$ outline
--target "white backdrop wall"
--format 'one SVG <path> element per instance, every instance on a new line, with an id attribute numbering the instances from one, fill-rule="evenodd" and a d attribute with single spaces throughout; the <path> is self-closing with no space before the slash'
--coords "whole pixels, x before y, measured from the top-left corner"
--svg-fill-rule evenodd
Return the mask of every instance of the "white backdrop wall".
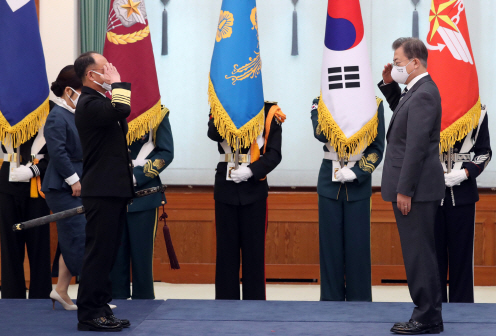
<path id="1" fill-rule="evenodd" d="M 78 55 L 79 47 L 78 4 L 78 0 L 40 0 L 40 32 L 42 40 L 49 84 L 55 81 L 61 69 L 67 65 L 73 64 L 75 59 Z M 50 90 L 50 99 L 55 97 Z"/>
<path id="2" fill-rule="evenodd" d="M 163 2 L 156 0 L 147 0 L 146 3 L 163 103 L 171 110 L 170 118 L 175 142 L 175 159 L 162 175 L 164 182 L 170 184 L 213 185 L 217 158 L 217 146 L 206 137 L 209 106 L 207 100 L 208 75 L 222 0 L 171 0 L 167 8 L 169 15 L 169 56 L 160 56 Z M 290 56 L 291 46 L 292 12 L 292 0 L 257 0 L 265 100 L 277 101 L 288 117 L 283 126 L 283 161 L 269 177 L 269 184 L 275 186 L 315 186 L 322 157 L 322 145 L 313 138 L 310 117 L 311 101 L 319 94 L 327 0 L 300 0 L 297 6 L 300 56 Z M 362 11 L 374 78 L 376 82 L 380 82 L 382 66 L 392 59 L 391 43 L 398 37 L 411 35 L 413 5 L 410 0 L 361 0 Z M 479 76 L 480 92 L 483 103 L 488 105 L 490 117 L 490 131 L 496 138 L 496 118 L 491 115 L 496 108 L 496 97 L 492 80 L 496 75 L 496 27 L 492 22 L 496 7 L 496 0 L 465 0 L 472 45 Z M 64 65 L 69 64 L 77 52 L 77 0 L 41 0 L 41 30 L 50 82 Z M 420 36 L 424 40 L 429 30 L 428 18 L 431 0 L 420 0 L 418 8 L 420 19 Z M 496 163 L 491 163 L 478 180 L 481 187 L 496 187 Z M 380 185 L 381 171 L 381 166 L 373 175 L 374 185 Z M 386 105 L 385 116 L 387 126 L 392 113 Z M 375 93 L 382 98 L 378 88 Z"/>
<path id="3" fill-rule="evenodd" d="M 162 98 L 171 111 L 170 117 L 175 141 L 175 159 L 163 175 L 164 182 L 171 184 L 213 184 L 217 157 L 217 146 L 206 137 L 209 106 L 207 100 L 208 73 L 213 50 L 215 33 L 222 0 L 171 0 L 167 8 L 169 15 L 169 56 L 161 56 L 161 28 L 163 7 L 160 1 L 146 1 Z M 257 0 L 265 100 L 277 101 L 289 118 L 283 126 L 283 161 L 269 177 L 269 184 L 280 186 L 315 186 L 322 156 L 322 145 L 313 138 L 310 117 L 311 102 L 319 93 L 321 64 L 326 16 L 327 0 L 300 0 L 297 6 L 299 23 L 298 27 L 300 56 L 291 56 L 292 0 Z M 410 0 L 362 0 L 361 5 L 375 82 L 380 82 L 382 65 L 392 60 L 391 43 L 398 37 L 411 35 L 413 5 Z M 496 76 L 494 51 L 496 47 L 496 30 L 491 13 L 496 13 L 496 0 L 465 0 L 475 60 L 478 67 L 482 101 L 488 105 L 490 114 L 496 106 L 492 80 Z M 424 40 L 429 30 L 428 18 L 431 0 L 421 0 L 418 9 L 420 17 L 420 35 Z M 496 187 L 496 164 L 489 164 L 487 171 L 478 179 L 481 187 Z M 373 175 L 374 185 L 380 185 L 381 167 Z M 496 135 L 496 118 L 490 117 L 491 132 Z M 387 126 L 392 113 L 386 105 L 385 117 Z"/>

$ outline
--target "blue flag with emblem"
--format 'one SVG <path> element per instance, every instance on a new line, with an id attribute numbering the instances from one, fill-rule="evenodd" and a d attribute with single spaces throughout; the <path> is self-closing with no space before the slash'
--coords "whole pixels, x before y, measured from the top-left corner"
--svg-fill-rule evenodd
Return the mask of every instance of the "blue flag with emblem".
<path id="1" fill-rule="evenodd" d="M 48 100 L 49 90 L 44 57 L 34 0 L 0 0 L 0 77 L 2 81 L 0 88 L 0 141 L 10 144 L 16 147 L 27 141 L 38 132 L 40 126 L 44 124 L 49 111 L 49 105 Z"/>
<path id="2" fill-rule="evenodd" d="M 209 101 L 215 124 L 220 134 L 234 148 L 239 138 L 239 145 L 244 148 L 249 147 L 264 128 L 264 103 L 258 30 L 256 0 L 224 0 L 222 4 L 211 65 L 209 85 Z"/>

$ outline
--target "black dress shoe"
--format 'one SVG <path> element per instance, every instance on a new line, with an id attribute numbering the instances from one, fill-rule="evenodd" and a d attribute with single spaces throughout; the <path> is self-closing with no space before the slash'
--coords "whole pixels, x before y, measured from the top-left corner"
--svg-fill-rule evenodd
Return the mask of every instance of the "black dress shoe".
<path id="1" fill-rule="evenodd" d="M 408 323 L 412 323 L 415 321 L 412 319 L 410 319 L 409 322 L 396 322 L 391 330 L 391 332 L 395 331 L 392 329 L 405 329 Z M 440 326 L 441 332 L 444 332 L 444 326 L 443 322 L 439 322 Z"/>
<path id="2" fill-rule="evenodd" d="M 122 331 L 123 326 L 119 323 L 111 320 L 105 317 L 100 317 L 95 319 L 84 321 L 79 322 L 77 327 L 79 331 L 100 331 L 105 332 Z"/>
<path id="3" fill-rule="evenodd" d="M 391 332 L 398 334 L 408 335 L 429 334 L 439 334 L 444 328 L 442 322 L 438 323 L 428 324 L 423 324 L 413 320 L 408 321 L 410 322 L 402 323 L 397 323 L 391 328 Z"/>
<path id="4" fill-rule="evenodd" d="M 106 318 L 111 321 L 116 323 L 120 323 L 123 328 L 129 328 L 131 324 L 129 320 L 125 319 L 119 319 L 114 316 L 115 315 L 109 315 L 111 316 L 107 316 Z"/>

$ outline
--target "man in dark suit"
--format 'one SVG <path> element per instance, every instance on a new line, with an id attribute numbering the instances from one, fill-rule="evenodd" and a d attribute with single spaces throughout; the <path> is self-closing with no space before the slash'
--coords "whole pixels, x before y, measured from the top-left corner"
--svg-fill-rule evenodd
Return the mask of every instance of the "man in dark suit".
<path id="1" fill-rule="evenodd" d="M 83 172 L 81 180 L 81 194 L 87 221 L 85 251 L 77 300 L 78 312 L 78 330 L 87 331 L 117 331 L 129 326 L 129 321 L 116 319 L 108 304 L 112 299 L 110 275 L 117 253 L 126 219 L 127 204 L 134 194 L 132 164 L 129 154 L 126 139 L 128 128 L 126 119 L 131 112 L 130 99 L 130 83 L 121 82 L 119 72 L 102 55 L 92 52 L 80 55 L 74 64 L 76 73 L 81 79 L 83 84 L 82 92 L 76 108 L 75 119 L 83 151 Z M 112 91 L 112 100 L 105 96 L 106 91 Z"/>
<path id="2" fill-rule="evenodd" d="M 394 55 L 393 64 L 386 64 L 383 73 L 383 80 L 379 85 L 389 104 L 390 108 L 394 111 L 386 137 L 388 143 L 384 163 L 382 182 L 382 196 L 385 201 L 392 202 L 400 236 L 404 261 L 410 293 L 415 306 L 410 322 L 395 324 L 391 331 L 400 334 L 440 333 L 443 329 L 441 309 L 442 302 L 434 234 L 437 207 L 444 196 L 444 178 L 443 169 L 439 160 L 439 148 L 441 121 L 441 98 L 437 87 L 427 72 L 427 62 L 428 52 L 423 42 L 415 38 L 400 38 L 393 43 Z M 398 84 L 408 85 L 402 92 Z"/>
<path id="3" fill-rule="evenodd" d="M 220 135 L 211 116 L 208 125 L 208 137 L 212 140 L 218 142 L 218 149 L 221 156 L 216 170 L 214 192 L 217 247 L 215 289 L 215 299 L 234 300 L 240 300 L 239 272 L 240 266 L 240 249 L 242 258 L 243 300 L 265 300 L 265 237 L 267 225 L 267 209 L 268 185 L 266 176 L 279 164 L 282 158 L 281 152 L 282 132 L 281 124 L 285 118 L 276 103 L 265 102 L 266 126 L 251 148 L 241 148 L 239 158 L 239 168 L 228 173 L 229 165 L 234 165 L 234 151 Z M 257 151 L 253 147 L 259 148 L 259 156 Z"/>

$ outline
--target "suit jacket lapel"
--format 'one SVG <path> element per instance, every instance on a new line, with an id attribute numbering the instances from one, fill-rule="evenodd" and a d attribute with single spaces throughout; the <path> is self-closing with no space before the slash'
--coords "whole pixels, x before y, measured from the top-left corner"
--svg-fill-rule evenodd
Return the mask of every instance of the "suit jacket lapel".
<path id="1" fill-rule="evenodd" d="M 427 75 L 419 80 L 406 94 L 401 100 L 398 104 L 391 118 L 390 122 L 386 136 L 386 140 L 389 136 L 390 130 L 395 119 L 400 109 L 419 87 L 424 83 L 428 81 L 432 81 L 431 75 Z"/>

